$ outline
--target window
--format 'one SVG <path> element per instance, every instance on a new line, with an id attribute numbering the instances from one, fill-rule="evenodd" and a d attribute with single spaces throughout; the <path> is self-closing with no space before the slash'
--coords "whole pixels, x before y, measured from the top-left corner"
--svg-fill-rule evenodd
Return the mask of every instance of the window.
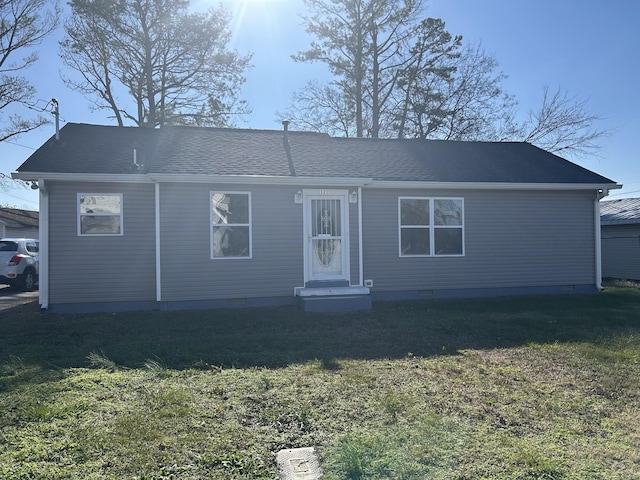
<path id="1" fill-rule="evenodd" d="M 250 193 L 236 192 L 211 192 L 211 255 L 213 259 L 224 258 L 251 258 L 251 200 Z"/>
<path id="2" fill-rule="evenodd" d="M 441 198 L 399 197 L 399 256 L 459 256 L 464 255 L 463 212 L 463 199 L 457 198 Z"/>
<path id="3" fill-rule="evenodd" d="M 78 194 L 78 235 L 82 236 L 89 235 L 123 235 L 123 223 L 122 208 L 123 198 L 122 194 Z"/>
<path id="4" fill-rule="evenodd" d="M 35 254 L 39 253 L 39 243 L 35 241 L 29 241 L 25 243 L 25 248 L 28 253 L 35 255 Z"/>

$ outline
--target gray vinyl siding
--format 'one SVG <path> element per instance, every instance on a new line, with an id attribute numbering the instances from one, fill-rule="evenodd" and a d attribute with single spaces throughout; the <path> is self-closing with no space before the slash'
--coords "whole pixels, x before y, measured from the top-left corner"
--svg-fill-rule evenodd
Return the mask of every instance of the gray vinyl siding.
<path id="1" fill-rule="evenodd" d="M 17 238 L 28 238 L 39 239 L 39 230 L 36 228 L 23 228 L 19 227 L 0 226 L 0 237 Z M 3 227 L 4 227 L 4 233 L 2 233 Z"/>
<path id="2" fill-rule="evenodd" d="M 280 296 L 293 296 L 293 288 L 303 284 L 303 225 L 302 221 L 303 205 L 294 203 L 294 195 L 300 189 L 296 187 L 260 187 L 244 185 L 176 184 L 161 184 L 160 207 L 161 221 L 162 301 L 178 301 Z M 210 206 L 210 191 L 225 192 L 251 192 L 252 258 L 230 259 L 211 259 Z"/>
<path id="3" fill-rule="evenodd" d="M 629 225 L 620 225 L 602 226 L 602 274 L 604 278 L 611 278 L 640 280 L 640 224 L 631 224 Z"/>
<path id="4" fill-rule="evenodd" d="M 49 220 L 49 304 L 106 302 L 124 302 L 155 301 L 155 213 L 154 186 L 150 184 L 76 183 L 46 182 L 50 201 Z M 123 193 L 123 236 L 77 236 L 77 193 Z"/>
<path id="5" fill-rule="evenodd" d="M 359 268 L 359 236 L 358 213 L 358 204 L 352 204 L 350 203 L 348 207 L 349 209 L 349 223 L 350 245 L 350 285 L 359 285 L 360 281 Z M 356 189 L 350 188 L 349 191 L 350 192 Z M 357 202 L 360 202 L 360 197 Z"/>
<path id="6" fill-rule="evenodd" d="M 374 280 L 374 290 L 387 291 L 529 287 L 549 286 L 590 285 L 595 284 L 594 192 L 487 191 L 399 190 L 371 189 L 364 192 L 363 233 L 364 278 Z M 398 251 L 398 196 L 453 197 L 464 198 L 464 231 L 465 255 L 456 257 L 400 258 Z"/>
<path id="7" fill-rule="evenodd" d="M 349 204 L 349 232 L 351 285 L 359 285 L 358 208 L 363 208 L 363 277 L 374 281 L 374 291 L 388 292 L 584 285 L 593 285 L 595 281 L 594 192 L 569 192 L 372 189 L 363 189 L 357 204 Z M 273 186 L 165 183 L 160 185 L 160 228 L 161 298 L 162 302 L 180 302 L 252 298 L 293 298 L 294 288 L 304 286 L 303 225 L 303 204 L 294 203 L 294 196 L 303 186 Z M 155 186 L 144 184 L 89 184 L 49 182 L 50 224 L 49 304 L 156 301 Z M 464 198 L 464 233 L 465 255 L 449 257 L 401 258 L 398 253 L 398 196 L 451 197 Z M 210 196 L 212 192 L 251 192 L 252 259 L 211 259 Z M 123 193 L 124 236 L 77 236 L 77 193 Z"/>

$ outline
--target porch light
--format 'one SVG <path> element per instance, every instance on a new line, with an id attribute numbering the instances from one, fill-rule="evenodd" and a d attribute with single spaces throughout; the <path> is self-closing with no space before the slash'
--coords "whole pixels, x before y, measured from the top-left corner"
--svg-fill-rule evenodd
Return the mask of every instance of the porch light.
<path id="1" fill-rule="evenodd" d="M 353 190 L 349 195 L 349 203 L 353 204 L 357 204 L 358 200 L 358 195 L 357 191 Z"/>
<path id="2" fill-rule="evenodd" d="M 303 195 L 302 191 L 299 190 L 295 195 L 294 198 L 294 202 L 297 204 L 301 204 L 303 200 Z"/>

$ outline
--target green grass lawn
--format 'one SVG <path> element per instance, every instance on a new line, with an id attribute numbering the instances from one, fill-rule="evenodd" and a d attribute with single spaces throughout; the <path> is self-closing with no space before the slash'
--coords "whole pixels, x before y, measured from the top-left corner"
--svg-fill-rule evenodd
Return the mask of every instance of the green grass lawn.
<path id="1" fill-rule="evenodd" d="M 292 308 L 71 315 L 40 314 L 35 303 L 0 312 L 0 479 L 276 479 L 275 453 L 284 448 L 318 446 L 326 479 L 640 479 L 640 289 L 633 285 L 616 285 L 595 296 L 546 296 L 376 304 L 373 311 L 329 315 L 305 313 Z"/>

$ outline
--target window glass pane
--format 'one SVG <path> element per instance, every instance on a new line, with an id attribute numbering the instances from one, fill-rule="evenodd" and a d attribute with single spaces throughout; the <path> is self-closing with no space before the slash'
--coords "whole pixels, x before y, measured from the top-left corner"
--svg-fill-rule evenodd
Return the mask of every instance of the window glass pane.
<path id="1" fill-rule="evenodd" d="M 87 213 L 110 213 L 119 214 L 121 211 L 121 195 L 80 195 L 80 211 L 82 214 Z"/>
<path id="2" fill-rule="evenodd" d="M 401 199 L 401 225 L 429 225 L 429 199 Z"/>
<path id="3" fill-rule="evenodd" d="M 214 240 L 213 253 L 214 257 L 249 257 L 249 226 L 213 226 L 213 242 Z"/>
<path id="4" fill-rule="evenodd" d="M 216 224 L 249 224 L 249 194 L 231 194 L 213 193 L 212 200 L 213 222 Z"/>
<path id="5" fill-rule="evenodd" d="M 18 244 L 14 242 L 8 241 L 3 241 L 1 242 L 0 243 L 0 251 L 7 252 L 16 252 L 18 249 Z"/>
<path id="6" fill-rule="evenodd" d="M 403 228 L 401 231 L 401 255 L 430 255 L 430 249 L 429 228 Z"/>
<path id="7" fill-rule="evenodd" d="M 340 200 L 332 199 L 327 199 L 317 200 L 313 199 L 311 202 L 312 234 L 313 237 L 322 236 L 327 236 L 336 237 L 341 236 L 341 215 Z"/>
<path id="8" fill-rule="evenodd" d="M 120 216 L 102 215 L 98 216 L 88 215 L 83 215 L 80 217 L 81 229 L 81 234 L 120 234 Z"/>
<path id="9" fill-rule="evenodd" d="M 462 201 L 453 199 L 434 199 L 434 221 L 435 225 L 462 225 Z"/>
<path id="10" fill-rule="evenodd" d="M 436 228 L 434 232 L 435 250 L 435 255 L 462 255 L 462 228 Z"/>

